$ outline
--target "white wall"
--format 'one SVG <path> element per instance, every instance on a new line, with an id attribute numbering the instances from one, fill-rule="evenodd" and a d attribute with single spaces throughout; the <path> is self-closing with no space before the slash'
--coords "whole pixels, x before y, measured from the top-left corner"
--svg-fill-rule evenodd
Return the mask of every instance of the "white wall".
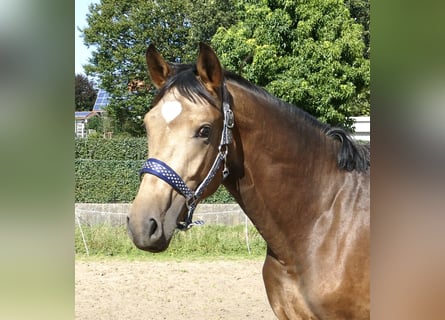
<path id="1" fill-rule="evenodd" d="M 354 138 L 358 140 L 369 141 L 370 141 L 370 117 L 368 116 L 362 116 L 358 117 L 351 117 L 354 121 L 355 122 L 353 126 L 355 130 Z"/>

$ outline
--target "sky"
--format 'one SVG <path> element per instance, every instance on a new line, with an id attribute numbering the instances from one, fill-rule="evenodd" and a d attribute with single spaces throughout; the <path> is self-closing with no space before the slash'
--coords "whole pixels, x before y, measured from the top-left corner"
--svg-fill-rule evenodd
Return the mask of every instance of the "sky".
<path id="1" fill-rule="evenodd" d="M 88 12 L 88 6 L 92 3 L 99 3 L 101 0 L 75 0 L 75 62 L 75 73 L 85 73 L 82 65 L 86 64 L 88 63 L 88 59 L 91 55 L 91 49 L 89 49 L 83 44 L 83 40 L 80 35 L 80 32 L 76 29 L 79 27 L 83 28 L 87 26 L 86 19 L 86 15 Z"/>

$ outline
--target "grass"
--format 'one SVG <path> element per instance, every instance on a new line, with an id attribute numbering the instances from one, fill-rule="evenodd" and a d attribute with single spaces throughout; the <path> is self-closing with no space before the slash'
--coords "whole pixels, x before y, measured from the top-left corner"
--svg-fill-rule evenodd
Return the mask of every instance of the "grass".
<path id="1" fill-rule="evenodd" d="M 76 259 L 93 258 L 106 258 L 113 257 L 133 260 L 138 259 L 218 259 L 222 258 L 227 259 L 253 259 L 261 257 L 264 258 L 266 250 L 266 244 L 258 232 L 254 227 L 249 226 L 248 231 L 248 239 L 251 252 L 248 252 L 244 225 L 233 226 L 211 225 L 194 227 L 185 232 L 177 232 L 174 236 L 168 249 L 161 253 L 154 254 L 137 249 L 128 237 L 125 226 L 112 226 L 105 224 L 92 226 L 82 225 L 82 229 L 89 252 L 89 256 L 87 256 L 85 247 L 82 238 L 79 226 L 76 224 L 75 235 L 75 247 Z"/>

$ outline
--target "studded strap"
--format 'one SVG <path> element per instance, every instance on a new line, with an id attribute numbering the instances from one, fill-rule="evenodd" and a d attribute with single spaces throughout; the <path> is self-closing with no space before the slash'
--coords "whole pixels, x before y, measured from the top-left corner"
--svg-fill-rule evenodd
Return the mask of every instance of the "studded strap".
<path id="1" fill-rule="evenodd" d="M 172 168 L 162 161 L 154 158 L 148 158 L 145 162 L 139 173 L 141 177 L 144 173 L 148 173 L 154 175 L 167 183 L 171 186 L 188 200 L 194 196 L 194 192 L 190 190 L 183 180 Z"/>

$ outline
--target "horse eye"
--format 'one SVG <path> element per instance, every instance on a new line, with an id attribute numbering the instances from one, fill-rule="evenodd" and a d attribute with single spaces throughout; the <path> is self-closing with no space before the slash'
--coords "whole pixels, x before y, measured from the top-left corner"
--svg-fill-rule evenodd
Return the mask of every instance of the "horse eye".
<path id="1" fill-rule="evenodd" d="M 197 137 L 202 138 L 208 138 L 210 136 L 211 128 L 208 126 L 204 126 L 200 128 L 197 134 Z"/>

